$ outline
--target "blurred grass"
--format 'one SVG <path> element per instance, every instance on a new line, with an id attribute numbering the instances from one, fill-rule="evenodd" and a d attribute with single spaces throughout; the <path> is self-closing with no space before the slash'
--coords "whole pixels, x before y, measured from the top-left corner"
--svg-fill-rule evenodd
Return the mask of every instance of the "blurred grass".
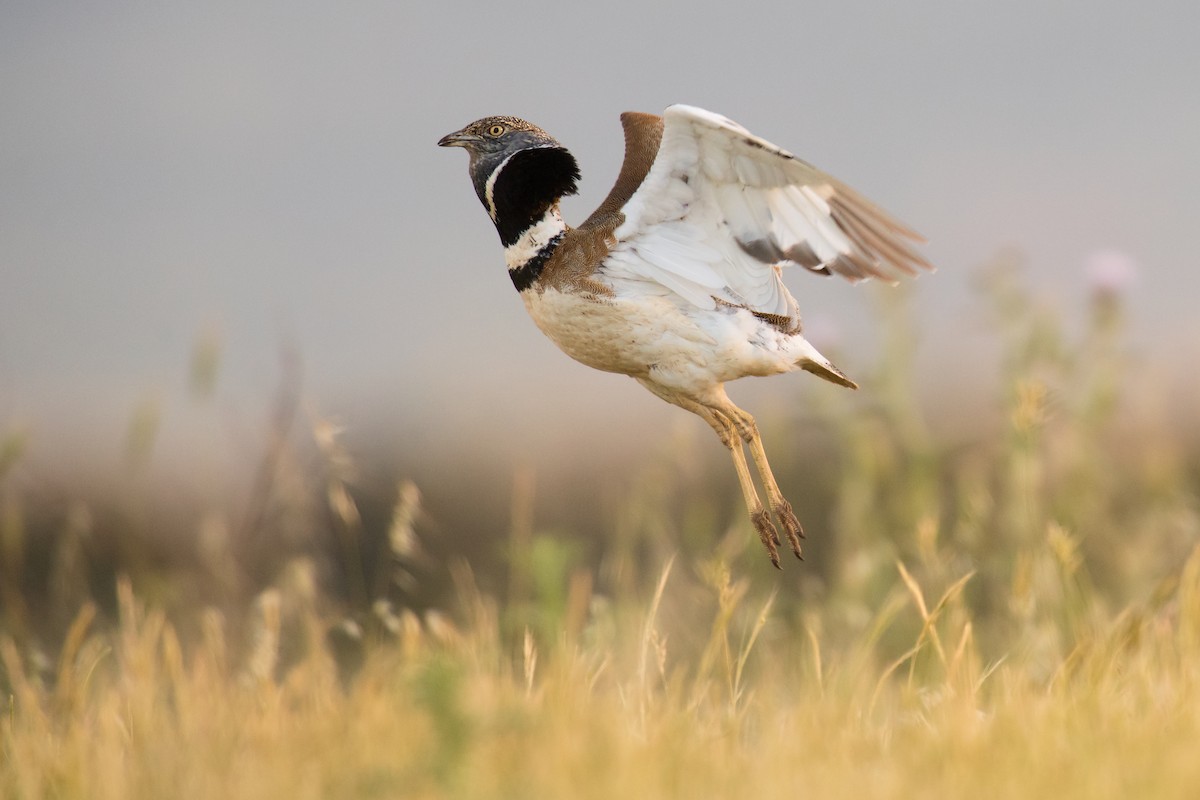
<path id="1" fill-rule="evenodd" d="M 536 475 L 520 469 L 512 480 L 511 519 L 485 532 L 505 548 L 450 556 L 456 535 L 410 481 L 370 495 L 336 425 L 303 411 L 292 369 L 286 371 L 251 488 L 237 502 L 180 510 L 158 495 L 47 502 L 18 477 L 26 438 L 18 431 L 0 440 L 0 797 L 796 797 L 1192 797 L 1200 783 L 1200 509 L 1200 453 L 1138 395 L 1152 390 L 1123 343 L 1121 297 L 1104 286 L 1086 298 L 1086 324 L 1074 334 L 1025 287 L 1018 266 L 1002 261 L 980 275 L 981 297 L 1001 350 L 997 400 L 967 440 L 950 441 L 926 418 L 914 381 L 915 339 L 902 292 L 881 293 L 882 357 L 857 398 L 807 388 L 804 419 L 763 420 L 781 478 L 821 545 L 778 576 L 765 564 L 716 446 L 705 463 L 701 433 L 676 439 L 627 477 L 596 541 L 539 526 Z M 153 447 L 157 405 L 135 411 L 129 447 L 140 461 Z M 216 346 L 193 366 L 207 396 L 218 378 Z"/>

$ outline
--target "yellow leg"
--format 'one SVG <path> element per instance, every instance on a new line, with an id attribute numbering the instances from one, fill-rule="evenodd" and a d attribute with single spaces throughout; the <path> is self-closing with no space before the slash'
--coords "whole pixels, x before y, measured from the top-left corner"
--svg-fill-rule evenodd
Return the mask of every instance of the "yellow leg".
<path id="1" fill-rule="evenodd" d="M 735 439 L 729 447 L 751 520 L 775 568 L 781 568 L 778 551 L 779 540 L 778 533 L 771 520 L 770 515 L 758 497 L 745 457 L 741 440 Z"/>
<path id="2" fill-rule="evenodd" d="M 784 498 L 772 473 L 761 438 L 756 427 L 754 436 L 749 443 L 752 456 L 764 485 L 770 506 L 786 533 L 793 552 L 797 558 L 803 560 L 800 540 L 805 537 L 802 527 L 794 513 L 790 502 Z"/>
<path id="3" fill-rule="evenodd" d="M 664 400 L 698 415 L 710 425 L 724 444 L 729 448 L 750 518 L 774 566 L 780 568 L 778 548 L 781 542 L 776 528 L 771 519 L 772 511 L 784 527 L 793 551 L 797 557 L 801 557 L 799 538 L 803 533 L 788 501 L 784 499 L 770 469 L 754 418 L 733 404 L 719 385 L 703 402 L 670 390 L 644 379 L 638 379 L 643 386 Z M 743 442 L 748 443 L 766 493 L 771 512 L 765 508 L 757 493 L 743 449 Z"/>
<path id="4" fill-rule="evenodd" d="M 765 490 L 770 508 L 784 529 L 793 553 L 803 561 L 801 540 L 804 536 L 803 529 L 790 504 L 783 495 L 770 467 L 758 427 L 752 415 L 739 408 L 723 395 L 724 405 L 719 411 L 731 419 L 739 435 L 748 445 Z"/>

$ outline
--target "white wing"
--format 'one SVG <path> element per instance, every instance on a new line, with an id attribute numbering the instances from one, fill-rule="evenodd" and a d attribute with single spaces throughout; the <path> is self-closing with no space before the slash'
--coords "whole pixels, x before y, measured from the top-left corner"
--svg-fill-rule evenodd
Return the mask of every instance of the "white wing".
<path id="1" fill-rule="evenodd" d="M 933 267 L 908 244 L 924 240 L 844 184 L 724 117 L 692 106 L 674 105 L 665 110 L 662 141 L 649 173 L 621 210 L 626 219 L 614 232 L 618 242 L 604 267 L 611 277 L 654 282 L 701 307 L 714 307 L 714 298 L 762 313 L 796 317 L 795 302 L 780 280 L 780 265 L 796 264 L 824 274 L 836 273 L 854 281 L 875 277 L 891 281 Z"/>

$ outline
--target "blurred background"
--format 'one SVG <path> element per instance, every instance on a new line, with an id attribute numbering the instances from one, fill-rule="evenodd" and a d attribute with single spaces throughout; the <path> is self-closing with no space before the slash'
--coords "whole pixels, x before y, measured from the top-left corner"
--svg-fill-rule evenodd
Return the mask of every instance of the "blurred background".
<path id="1" fill-rule="evenodd" d="M 463 154 L 436 148 L 438 137 L 488 113 L 523 115 L 551 132 L 579 158 L 583 191 L 564 206 L 568 220 L 581 221 L 608 191 L 622 158 L 619 113 L 685 102 L 718 111 L 847 181 L 926 235 L 937 272 L 900 291 L 790 275 L 813 341 L 857 379 L 885 368 L 889 342 L 880 319 L 902 295 L 920 413 L 949 443 L 978 437 L 998 410 L 1003 355 L 978 287 L 990 264 L 1007 263 L 1066 330 L 1085 327 L 1089 296 L 1120 295 L 1126 351 L 1156 417 L 1195 432 L 1195 365 L 1200 357 L 1192 231 L 1200 212 L 1198 5 L 1187 2 L 941 2 L 871 3 L 359 3 L 3 4 L 0 43 L 0 431 L 18 468 L 4 479 L 51 530 L 103 527 L 85 497 L 113 497 L 112 484 L 149 499 L 119 518 L 151 539 L 201 537 L 223 527 L 202 514 L 179 527 L 158 517 L 228 506 L 226 537 L 254 528 L 282 476 L 282 442 L 306 430 L 314 456 L 356 494 L 365 524 L 384 528 L 401 477 L 421 487 L 427 535 L 446 551 L 495 553 L 523 506 L 545 524 L 599 536 L 646 469 L 688 469 L 728 525 L 742 518 L 731 469 L 705 427 L 621 377 L 592 372 L 561 355 L 530 323 L 506 275 L 497 236 L 472 191 Z M 798 376 L 735 385 L 733 398 L 785 431 L 766 446 L 788 469 L 788 494 L 820 493 L 821 473 L 794 453 L 825 453 L 805 408 L 874 401 Z M 818 497 L 808 518 L 815 531 L 827 517 Z M 115 545 L 106 564 L 132 557 Z"/>

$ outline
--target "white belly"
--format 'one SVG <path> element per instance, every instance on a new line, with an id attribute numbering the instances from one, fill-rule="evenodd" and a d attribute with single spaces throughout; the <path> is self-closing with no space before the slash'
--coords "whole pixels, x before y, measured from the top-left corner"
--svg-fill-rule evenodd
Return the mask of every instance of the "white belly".
<path id="1" fill-rule="evenodd" d="M 668 296 L 594 300 L 582 295 L 548 289 L 521 293 L 527 309 L 537 326 L 569 356 L 593 368 L 642 378 L 691 394 L 723 382 L 750 375 L 769 375 L 796 369 L 785 340 L 798 337 L 786 337 L 746 312 L 721 309 L 707 310 L 681 305 Z"/>

